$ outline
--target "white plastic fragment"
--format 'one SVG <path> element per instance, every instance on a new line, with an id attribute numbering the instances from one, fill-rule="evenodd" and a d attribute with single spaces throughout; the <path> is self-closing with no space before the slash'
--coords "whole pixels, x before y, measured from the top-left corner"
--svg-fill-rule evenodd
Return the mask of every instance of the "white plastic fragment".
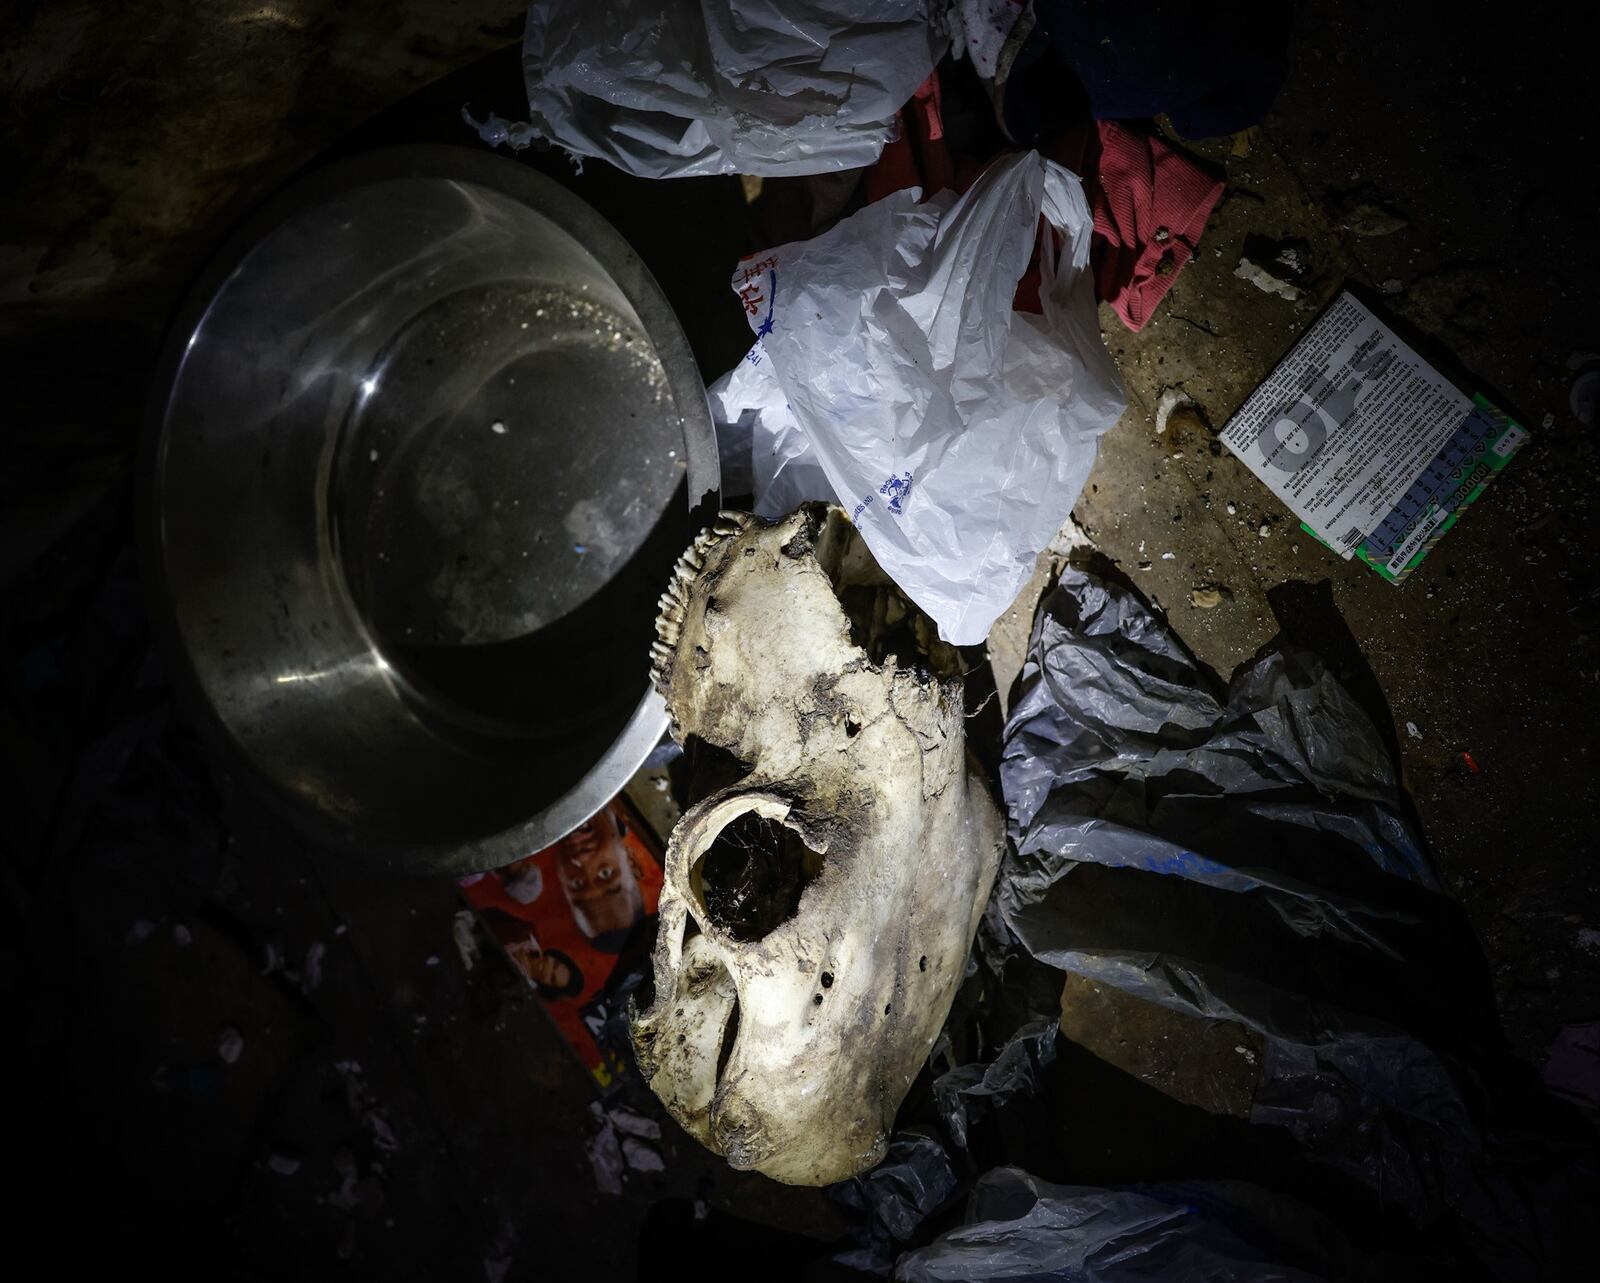
<path id="1" fill-rule="evenodd" d="M 514 152 L 524 150 L 537 140 L 538 135 L 531 123 L 509 121 L 490 112 L 481 122 L 474 117 L 468 105 L 464 105 L 460 111 L 464 122 L 475 130 L 483 141 L 494 147 L 505 145 Z"/>
<path id="2" fill-rule="evenodd" d="M 1297 301 L 1302 293 L 1300 287 L 1273 274 L 1270 270 L 1257 264 L 1246 258 L 1241 258 L 1234 271 L 1235 276 L 1248 281 L 1266 293 L 1277 295 L 1289 301 Z"/>
<path id="3" fill-rule="evenodd" d="M 589 1103 L 589 1111 L 595 1122 L 596 1129 L 586 1141 L 586 1150 L 597 1187 L 601 1193 L 616 1196 L 622 1193 L 622 1177 L 625 1164 L 617 1131 L 598 1101 Z"/>
<path id="4" fill-rule="evenodd" d="M 240 1059 L 244 1046 L 243 1033 L 235 1026 L 229 1025 L 222 1030 L 219 1036 L 217 1047 L 218 1056 L 225 1064 L 232 1065 Z"/>
<path id="5" fill-rule="evenodd" d="M 625 1135 L 653 1140 L 659 1140 L 661 1133 L 659 1124 L 654 1120 L 619 1105 L 609 1111 L 608 1116 L 620 1132 Z"/>
<path id="6" fill-rule="evenodd" d="M 464 969 L 469 972 L 474 968 L 479 956 L 479 948 L 475 927 L 475 915 L 471 909 L 462 909 L 455 913 L 452 926 L 452 936 Z"/>
<path id="7" fill-rule="evenodd" d="M 334 1067 L 344 1082 L 347 1108 L 361 1123 L 371 1137 L 376 1148 L 385 1153 L 395 1152 L 400 1148 L 398 1139 L 366 1080 L 360 1063 L 352 1058 L 335 1061 Z"/>
<path id="8" fill-rule="evenodd" d="M 665 1167 L 664 1160 L 657 1150 L 641 1139 L 631 1136 L 622 1136 L 620 1142 L 621 1151 L 628 1168 L 639 1171 L 662 1171 Z"/>
<path id="9" fill-rule="evenodd" d="M 322 965 L 326 952 L 326 947 L 321 941 L 315 941 L 308 947 L 302 974 L 301 986 L 303 991 L 308 994 L 315 990 L 320 984 L 322 979 Z"/>
<path id="10" fill-rule="evenodd" d="M 1173 386 L 1165 389 L 1160 395 L 1156 408 L 1155 429 L 1159 435 L 1165 432 L 1173 412 L 1181 406 L 1195 406 L 1197 403 L 1185 393 L 1181 387 Z"/>

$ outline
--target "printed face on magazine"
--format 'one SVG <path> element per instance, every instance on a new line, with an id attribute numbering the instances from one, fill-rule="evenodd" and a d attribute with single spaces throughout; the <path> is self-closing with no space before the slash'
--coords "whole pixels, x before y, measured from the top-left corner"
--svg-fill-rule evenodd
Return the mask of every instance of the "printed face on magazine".
<path id="1" fill-rule="evenodd" d="M 505 944 L 507 954 L 544 998 L 559 998 L 575 996 L 583 987 L 584 979 L 574 960 L 558 950 L 542 950 L 537 940 L 530 934 L 525 939 Z"/>
<path id="2" fill-rule="evenodd" d="M 589 939 L 631 930 L 644 916 L 644 903 L 636 868 L 628 849 L 620 820 L 607 808 L 563 841 L 555 859 L 560 880 L 577 925 Z"/>

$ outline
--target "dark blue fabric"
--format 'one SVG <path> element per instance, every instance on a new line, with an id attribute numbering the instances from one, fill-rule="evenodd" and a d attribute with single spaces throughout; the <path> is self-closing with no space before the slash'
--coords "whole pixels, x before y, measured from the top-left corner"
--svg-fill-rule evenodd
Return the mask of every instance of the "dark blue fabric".
<path id="1" fill-rule="evenodd" d="M 1126 0 L 1034 0 L 1035 30 L 1017 58 L 1006 84 L 1006 124 L 1014 137 L 1031 137 L 1042 124 L 1061 123 L 1048 98 L 1080 101 L 1084 95 L 1095 119 L 1144 119 L 1165 113 L 1182 137 L 1199 138 L 1235 133 L 1263 119 L 1283 83 L 1293 4 L 1247 2 L 1223 7 L 1165 3 L 1130 3 Z M 1063 82 L 1064 70 L 1079 83 Z"/>

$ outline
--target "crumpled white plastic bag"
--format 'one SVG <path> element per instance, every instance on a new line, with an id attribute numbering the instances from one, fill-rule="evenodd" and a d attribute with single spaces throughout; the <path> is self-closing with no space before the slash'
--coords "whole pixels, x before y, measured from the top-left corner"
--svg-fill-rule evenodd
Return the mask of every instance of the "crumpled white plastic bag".
<path id="1" fill-rule="evenodd" d="M 1100 336 L 1089 263 L 1092 215 L 1077 176 L 1032 152 L 1001 158 L 960 198 L 946 191 L 923 202 L 913 188 L 872 204 L 812 240 L 781 246 L 743 260 L 732 279 L 758 340 L 742 363 L 709 390 L 719 433 L 749 433 L 757 513 L 772 516 L 812 497 L 838 501 L 850 514 L 882 569 L 933 618 L 946 642 L 979 644 L 1031 574 L 1036 559 L 1070 514 L 1095 457 L 1097 441 L 1126 408 L 1121 381 Z M 1040 249 L 1042 317 L 1013 311 L 1015 287 L 1038 243 Z M 1039 233 L 1040 214 L 1062 239 Z"/>
<path id="2" fill-rule="evenodd" d="M 948 42 L 923 0 L 605 0 L 537 0 L 530 6 L 522 53 L 532 131 L 578 156 L 600 158 L 641 177 L 662 178 L 731 173 L 796 176 L 870 165 L 894 133 L 896 114 L 932 71 Z M 514 127 L 493 118 L 482 129 L 497 128 L 496 141 L 518 142 Z"/>
<path id="3" fill-rule="evenodd" d="M 734 369 L 706 389 L 718 441 L 723 496 L 754 495 L 753 511 L 769 520 L 792 511 L 808 500 L 839 503 L 831 485 L 772 372 L 772 365 L 759 342 Z"/>

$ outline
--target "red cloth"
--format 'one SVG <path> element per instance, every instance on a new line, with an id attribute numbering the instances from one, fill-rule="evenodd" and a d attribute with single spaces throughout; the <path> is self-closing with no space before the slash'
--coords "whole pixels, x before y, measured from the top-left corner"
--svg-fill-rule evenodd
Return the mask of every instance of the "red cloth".
<path id="1" fill-rule="evenodd" d="M 1130 330 L 1137 332 L 1147 323 L 1193 252 L 1225 184 L 1195 160 L 1154 135 L 1138 132 L 1111 120 L 1098 124 L 1098 158 L 1085 180 L 1094 216 L 1093 262 L 1098 297 L 1110 304 Z"/>
<path id="2" fill-rule="evenodd" d="M 1225 185 L 1198 161 L 1159 138 L 1110 120 L 1055 135 L 1038 150 L 1081 176 L 1094 218 L 1092 260 L 1098 298 L 1109 303 L 1132 332 L 1142 329 L 1188 260 Z M 902 132 L 864 176 L 865 195 L 872 202 L 903 188 L 920 185 L 927 194 L 947 187 L 964 192 L 993 158 L 952 155 L 942 129 L 936 78 L 931 78 L 901 114 Z M 1016 306 L 1021 310 L 1039 313 L 1037 263 L 1018 282 Z"/>
<path id="3" fill-rule="evenodd" d="M 938 73 L 933 72 L 899 114 L 900 127 L 897 137 L 886 145 L 877 162 L 867 168 L 864 177 L 864 193 L 869 204 L 907 187 L 922 186 L 925 195 L 948 187 L 962 192 L 976 177 L 975 172 L 958 183 L 942 124 L 942 101 Z"/>

